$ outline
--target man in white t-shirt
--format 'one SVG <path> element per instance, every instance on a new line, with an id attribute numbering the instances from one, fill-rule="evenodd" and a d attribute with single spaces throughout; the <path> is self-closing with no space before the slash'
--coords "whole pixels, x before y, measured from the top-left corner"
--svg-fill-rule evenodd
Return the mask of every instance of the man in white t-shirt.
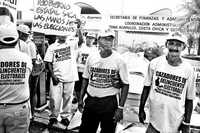
<path id="1" fill-rule="evenodd" d="M 101 132 L 106 133 L 115 133 L 116 124 L 123 118 L 123 110 L 124 106 L 127 96 L 129 88 L 128 77 L 128 72 L 127 67 L 120 54 L 112 50 L 115 35 L 110 31 L 100 33 L 98 42 L 99 44 L 99 51 L 95 54 L 89 56 L 86 62 L 86 65 L 83 74 L 83 78 L 81 92 L 78 107 L 81 112 L 83 110 L 82 118 L 82 122 L 80 128 L 79 133 L 96 133 L 99 123 L 101 128 Z M 84 110 L 83 107 L 83 98 L 86 93 L 87 97 L 85 100 Z M 118 105 L 117 97 L 120 93 L 119 103 Z"/>
<path id="2" fill-rule="evenodd" d="M 74 82 L 78 80 L 78 75 L 76 61 L 75 50 L 77 49 L 78 45 L 78 39 L 74 38 L 70 38 L 66 36 L 57 36 L 57 38 L 56 42 L 50 45 L 47 50 L 45 56 L 44 60 L 47 64 L 52 80 L 53 85 L 51 85 L 50 92 L 50 104 L 51 112 L 49 125 L 51 125 L 55 123 L 57 123 L 57 118 L 60 113 L 62 119 L 61 123 L 65 125 L 67 127 L 69 123 L 68 116 L 71 112 L 71 104 L 73 96 L 74 84 L 76 83 Z M 61 102 L 63 100 L 62 108 L 62 112 L 60 112 Z"/>
<path id="3" fill-rule="evenodd" d="M 21 24 L 17 27 L 17 28 L 19 35 L 19 41 L 16 47 L 18 49 L 22 52 L 23 52 L 29 55 L 34 63 L 35 59 L 36 60 L 37 49 L 35 44 L 31 41 L 29 37 L 30 33 L 30 29 L 27 25 Z"/>
<path id="4" fill-rule="evenodd" d="M 87 33 L 86 38 L 86 44 L 82 44 L 82 46 L 78 49 L 77 58 L 77 64 L 79 79 L 80 80 L 75 82 L 75 86 L 74 91 L 75 89 L 76 98 L 79 99 L 80 97 L 81 86 L 82 80 L 82 76 L 85 66 L 86 61 L 89 55 L 93 54 L 98 51 L 97 46 L 96 48 L 93 44 L 96 38 L 96 35 L 93 33 Z"/>
<path id="5" fill-rule="evenodd" d="M 34 70 L 36 58 L 37 53 L 37 49 L 35 43 L 32 42 L 29 37 L 30 33 L 30 29 L 27 25 L 21 24 L 17 26 L 17 30 L 19 34 L 19 40 L 17 46 L 16 44 L 16 48 L 20 50 L 22 52 L 27 54 L 32 60 L 33 66 L 33 70 Z M 37 103 L 37 88 L 39 77 L 38 75 L 34 76 L 31 74 L 29 81 L 30 87 L 30 102 L 31 108 L 32 118 L 34 118 L 34 108 L 36 107 Z"/>
<path id="6" fill-rule="evenodd" d="M 145 103 L 147 99 L 148 95 L 149 95 L 150 116 L 149 125 L 146 132 L 149 133 L 177 133 L 181 130 L 184 133 L 189 133 L 190 121 L 193 108 L 193 100 L 195 96 L 194 76 L 194 72 L 192 66 L 181 58 L 181 53 L 184 49 L 186 45 L 187 39 L 185 36 L 178 32 L 174 32 L 168 37 L 166 41 L 166 46 L 168 49 L 168 54 L 154 59 L 150 62 L 147 76 L 145 80 L 145 85 L 141 97 L 139 111 L 139 119 L 143 124 L 146 117 L 144 109 Z"/>
<path id="7" fill-rule="evenodd" d="M 30 57 L 16 49 L 15 48 L 16 43 L 17 45 L 18 38 L 18 34 L 16 29 L 16 25 L 12 23 L 5 23 L 7 24 L 0 25 L 0 132 L 3 133 L 11 133 L 9 132 L 18 133 L 27 133 L 29 130 L 30 117 L 29 96 L 30 96 L 29 89 L 29 76 L 32 70 L 32 63 Z"/>

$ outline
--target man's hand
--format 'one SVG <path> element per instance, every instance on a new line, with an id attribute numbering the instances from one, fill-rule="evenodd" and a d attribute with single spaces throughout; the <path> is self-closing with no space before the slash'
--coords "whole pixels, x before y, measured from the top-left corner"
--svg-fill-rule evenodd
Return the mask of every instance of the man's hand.
<path id="1" fill-rule="evenodd" d="M 178 130 L 181 131 L 183 132 L 181 133 L 190 133 L 190 126 L 188 125 L 186 125 L 182 123 L 181 124 Z"/>
<path id="2" fill-rule="evenodd" d="M 146 114 L 144 110 L 145 109 L 140 109 L 139 112 L 139 121 L 144 124 L 144 122 L 146 118 Z"/>
<path id="3" fill-rule="evenodd" d="M 123 119 L 123 109 L 118 108 L 115 112 L 115 114 L 113 118 L 114 119 L 114 123 L 115 121 L 116 123 Z"/>
<path id="4" fill-rule="evenodd" d="M 59 80 L 56 76 L 52 76 L 53 85 L 58 85 L 59 81 Z"/>
<path id="5" fill-rule="evenodd" d="M 83 109 L 84 105 L 83 100 L 79 100 L 78 103 L 78 108 L 81 113 L 83 112 Z"/>

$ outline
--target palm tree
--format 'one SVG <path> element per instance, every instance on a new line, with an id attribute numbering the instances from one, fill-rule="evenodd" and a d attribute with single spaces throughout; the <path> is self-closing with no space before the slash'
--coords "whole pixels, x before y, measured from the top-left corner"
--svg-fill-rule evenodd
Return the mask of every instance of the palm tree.
<path id="1" fill-rule="evenodd" d="M 184 17 L 180 17 L 176 20 L 178 21 L 180 30 L 181 30 L 186 34 L 190 36 L 188 36 L 189 40 L 192 39 L 196 38 L 196 36 L 198 40 L 197 43 L 198 46 L 197 55 L 200 55 L 200 0 L 192 0 L 189 2 L 185 2 L 185 4 L 183 4 L 181 9 L 179 9 L 186 13 L 182 16 Z M 192 45 L 194 45 L 194 43 L 194 41 L 188 41 L 188 42 L 190 46 L 189 48 L 193 46 Z M 190 44 L 192 43 L 193 43 L 193 44 Z"/>

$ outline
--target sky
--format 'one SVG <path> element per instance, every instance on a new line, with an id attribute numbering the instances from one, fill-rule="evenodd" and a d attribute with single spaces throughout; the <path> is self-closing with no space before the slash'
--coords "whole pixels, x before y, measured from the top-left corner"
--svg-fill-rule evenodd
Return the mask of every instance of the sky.
<path id="1" fill-rule="evenodd" d="M 176 13 L 176 9 L 178 9 L 180 4 L 184 2 L 186 0 L 69 0 L 73 3 L 79 2 L 83 2 L 88 4 L 92 6 L 102 13 L 102 14 L 106 13 L 107 14 L 118 14 L 137 15 L 147 15 L 163 8 L 170 8 L 174 13 L 174 14 Z M 34 3 L 33 0 L 18 0 L 18 9 L 23 11 L 24 10 L 26 11 L 32 8 Z"/>

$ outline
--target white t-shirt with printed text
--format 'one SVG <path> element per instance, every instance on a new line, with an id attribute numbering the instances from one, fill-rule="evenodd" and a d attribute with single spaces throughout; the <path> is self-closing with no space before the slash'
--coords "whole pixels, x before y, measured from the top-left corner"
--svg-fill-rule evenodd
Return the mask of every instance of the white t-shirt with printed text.
<path id="1" fill-rule="evenodd" d="M 44 61 L 49 62 L 50 62 L 53 64 L 53 68 L 54 74 L 58 77 L 61 82 L 70 82 L 77 81 L 78 79 L 78 75 L 76 62 L 75 47 L 77 46 L 73 46 L 77 44 L 73 43 L 69 43 L 71 42 L 65 43 L 60 44 L 56 42 L 55 43 L 49 46 L 45 55 Z"/>
<path id="2" fill-rule="evenodd" d="M 37 52 L 36 48 L 37 49 L 35 44 L 29 39 L 25 42 L 24 41 L 19 39 L 18 44 L 17 42 L 16 49 L 17 49 L 24 53 L 25 53 L 31 57 L 31 59 L 36 59 Z"/>
<path id="3" fill-rule="evenodd" d="M 29 76 L 32 70 L 32 62 L 30 57 L 26 54 L 21 52 L 14 48 L 10 48 L 8 49 L 0 49 L 0 103 L 19 103 L 24 101 L 28 99 L 30 94 L 29 89 Z"/>
<path id="4" fill-rule="evenodd" d="M 114 86 L 113 87 L 113 83 L 120 83 L 120 78 L 122 82 L 126 84 L 129 84 L 128 79 L 128 72 L 127 67 L 120 54 L 114 51 L 113 52 L 111 55 L 111 56 L 105 58 L 101 58 L 99 53 L 94 54 L 88 57 L 87 61 L 86 62 L 86 66 L 83 74 L 83 78 L 89 79 L 89 83 L 87 88 L 87 92 L 92 96 L 97 97 L 103 97 L 107 96 L 114 95 L 118 94 L 120 89 L 118 87 Z"/>
<path id="5" fill-rule="evenodd" d="M 145 80 L 145 86 L 151 86 L 151 89 L 149 97 L 150 113 L 150 122 L 156 129 L 162 133 L 175 133 L 177 132 L 184 115 L 185 109 L 185 99 L 194 99 L 195 95 L 194 77 L 195 79 L 194 72 L 192 66 L 188 63 L 183 61 L 179 66 L 173 66 L 169 65 L 166 59 L 166 56 L 161 56 L 151 61 L 148 70 L 147 78 Z"/>
<path id="6" fill-rule="evenodd" d="M 78 53 L 77 57 L 78 55 L 77 60 L 78 73 L 79 72 L 83 72 L 85 67 L 86 61 L 89 55 L 91 55 L 97 53 L 98 51 L 97 47 L 92 47 L 94 46 L 90 47 L 89 47 L 85 44 L 84 44 L 78 49 L 77 53 L 78 51 L 77 55 Z"/>

